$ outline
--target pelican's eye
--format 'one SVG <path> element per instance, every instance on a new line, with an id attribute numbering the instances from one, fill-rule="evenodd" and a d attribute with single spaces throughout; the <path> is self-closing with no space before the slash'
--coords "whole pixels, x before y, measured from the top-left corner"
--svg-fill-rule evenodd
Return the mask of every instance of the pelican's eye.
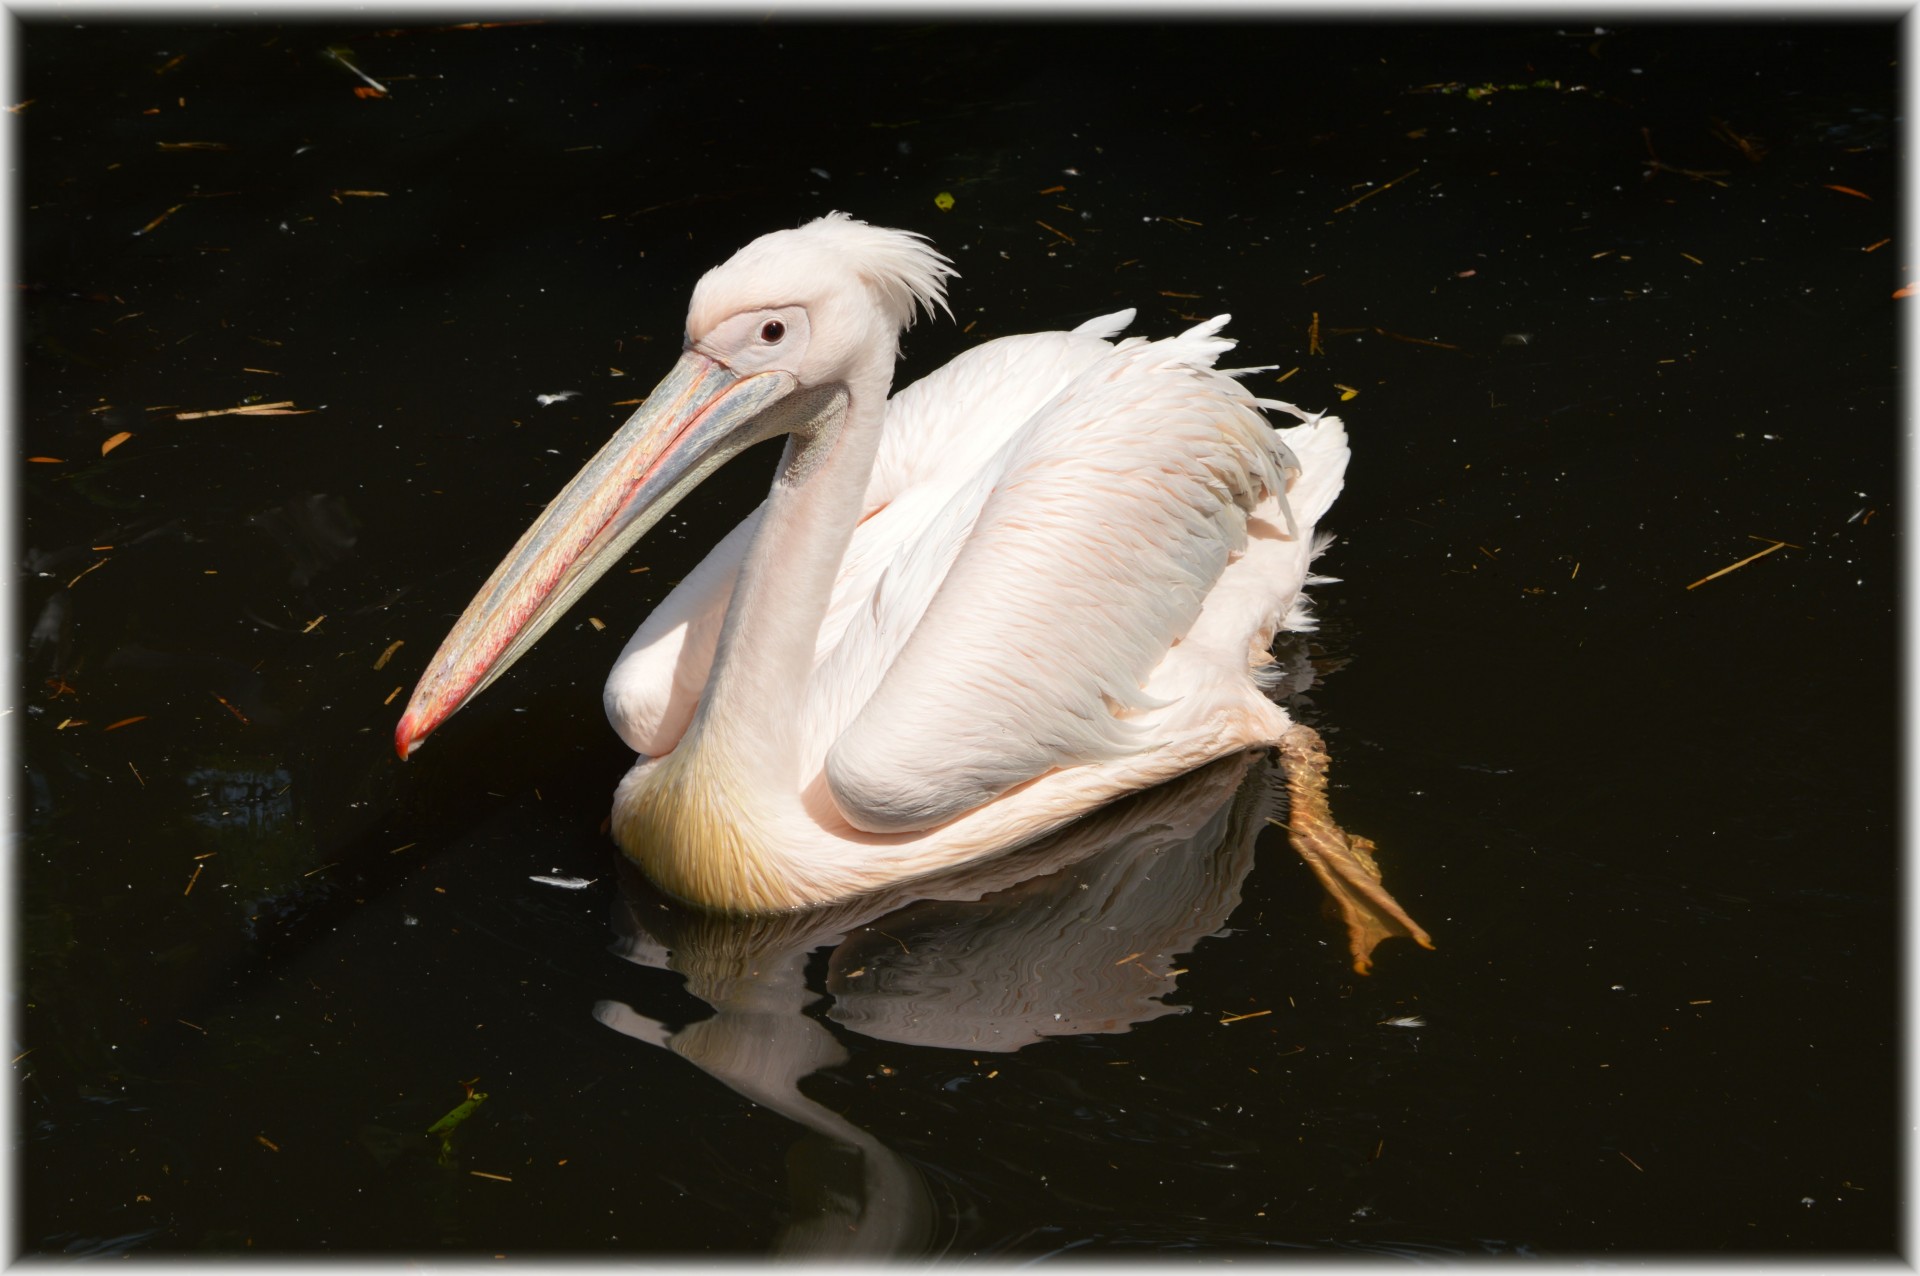
<path id="1" fill-rule="evenodd" d="M 762 341 L 768 344 L 776 344 L 782 340 L 786 333 L 785 324 L 779 320 L 769 320 L 762 327 L 759 334 Z"/>

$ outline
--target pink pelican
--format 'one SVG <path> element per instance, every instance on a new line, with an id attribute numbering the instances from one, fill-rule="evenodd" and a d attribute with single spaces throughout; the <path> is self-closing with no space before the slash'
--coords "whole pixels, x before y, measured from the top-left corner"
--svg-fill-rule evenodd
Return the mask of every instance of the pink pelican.
<path id="1" fill-rule="evenodd" d="M 1134 318 L 1131 309 L 1059 331 L 983 343 L 889 399 L 899 338 L 921 309 L 943 308 L 951 263 L 918 235 L 833 215 L 755 240 L 696 284 L 679 363 L 520 539 L 458 621 L 419 681 L 395 736 L 401 757 L 508 667 L 666 511 L 728 459 L 764 438 L 789 436 L 770 493 L 649 616 L 619 656 L 604 693 L 611 725 L 642 756 L 617 788 L 611 826 L 618 844 L 663 888 L 698 905 L 749 913 L 822 904 L 932 874 L 1026 843 L 1124 794 L 1162 783 L 1238 750 L 1277 745 L 1292 724 L 1261 684 L 1276 630 L 1312 627 L 1303 599 L 1318 521 L 1341 489 L 1349 451 L 1341 420 L 1257 397 L 1214 362 L 1229 348 L 1224 315 L 1164 340 L 1114 339 Z M 1288 412 L 1301 424 L 1275 430 L 1260 409 Z"/>

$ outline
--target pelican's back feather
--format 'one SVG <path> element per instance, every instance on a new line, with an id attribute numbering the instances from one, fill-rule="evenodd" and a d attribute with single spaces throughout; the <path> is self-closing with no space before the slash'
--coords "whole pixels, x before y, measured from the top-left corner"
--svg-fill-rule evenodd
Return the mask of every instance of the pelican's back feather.
<path id="1" fill-rule="evenodd" d="M 1127 714 L 1154 707 L 1141 688 L 1159 661 L 1189 629 L 1231 556 L 1246 546 L 1248 515 L 1282 490 L 1295 461 L 1245 389 L 1212 365 L 1230 345 L 1214 322 L 1160 342 L 1126 341 L 1083 369 L 1020 427 L 927 526 L 926 534 L 881 581 L 869 609 L 877 625 L 891 621 L 899 649 L 868 699 L 826 755 L 827 776 L 837 802 L 859 828 L 925 828 L 1055 768 L 1117 756 L 1138 747 Z M 903 630 L 887 597 L 894 571 L 915 572 L 915 554 L 950 560 L 930 598 L 899 590 L 921 613 Z"/>

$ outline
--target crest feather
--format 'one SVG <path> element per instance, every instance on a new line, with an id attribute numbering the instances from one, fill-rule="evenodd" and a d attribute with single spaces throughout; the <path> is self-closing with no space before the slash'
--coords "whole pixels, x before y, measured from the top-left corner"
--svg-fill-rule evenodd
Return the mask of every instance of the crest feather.
<path id="1" fill-rule="evenodd" d="M 797 228 L 792 234 L 807 241 L 818 240 L 822 247 L 854 266 L 864 281 L 880 295 L 889 313 L 902 328 L 911 328 L 917 317 L 916 306 L 933 318 L 937 307 L 952 315 L 945 296 L 945 280 L 957 274 L 948 258 L 932 247 L 926 236 L 916 232 L 873 226 L 837 210 Z"/>
<path id="2" fill-rule="evenodd" d="M 723 317 L 714 310 L 714 296 L 726 283 L 752 278 L 752 291 L 768 305 L 790 304 L 806 295 L 809 285 L 829 272 L 851 270 L 874 292 L 889 320 L 900 329 L 911 328 L 921 308 L 931 317 L 938 308 L 952 315 L 945 296 L 946 279 L 957 274 L 948 258 L 934 249 L 923 234 L 874 226 L 837 211 L 793 229 L 772 232 L 750 242 L 724 264 L 707 273 L 696 287 L 688 327 L 696 332 Z M 737 305 L 743 298 L 731 293 L 728 303 Z"/>

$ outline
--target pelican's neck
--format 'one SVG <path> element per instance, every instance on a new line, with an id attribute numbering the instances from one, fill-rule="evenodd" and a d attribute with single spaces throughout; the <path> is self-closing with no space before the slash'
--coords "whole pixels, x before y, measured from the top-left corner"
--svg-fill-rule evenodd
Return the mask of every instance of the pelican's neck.
<path id="1" fill-rule="evenodd" d="M 681 748 L 754 784 L 758 790 L 797 795 L 805 779 L 800 774 L 800 724 L 820 629 L 863 502 L 880 440 L 891 370 L 891 359 L 878 373 L 849 382 L 844 410 L 829 412 L 789 438 L 757 532 L 740 569 L 718 644 L 706 693 Z"/>

